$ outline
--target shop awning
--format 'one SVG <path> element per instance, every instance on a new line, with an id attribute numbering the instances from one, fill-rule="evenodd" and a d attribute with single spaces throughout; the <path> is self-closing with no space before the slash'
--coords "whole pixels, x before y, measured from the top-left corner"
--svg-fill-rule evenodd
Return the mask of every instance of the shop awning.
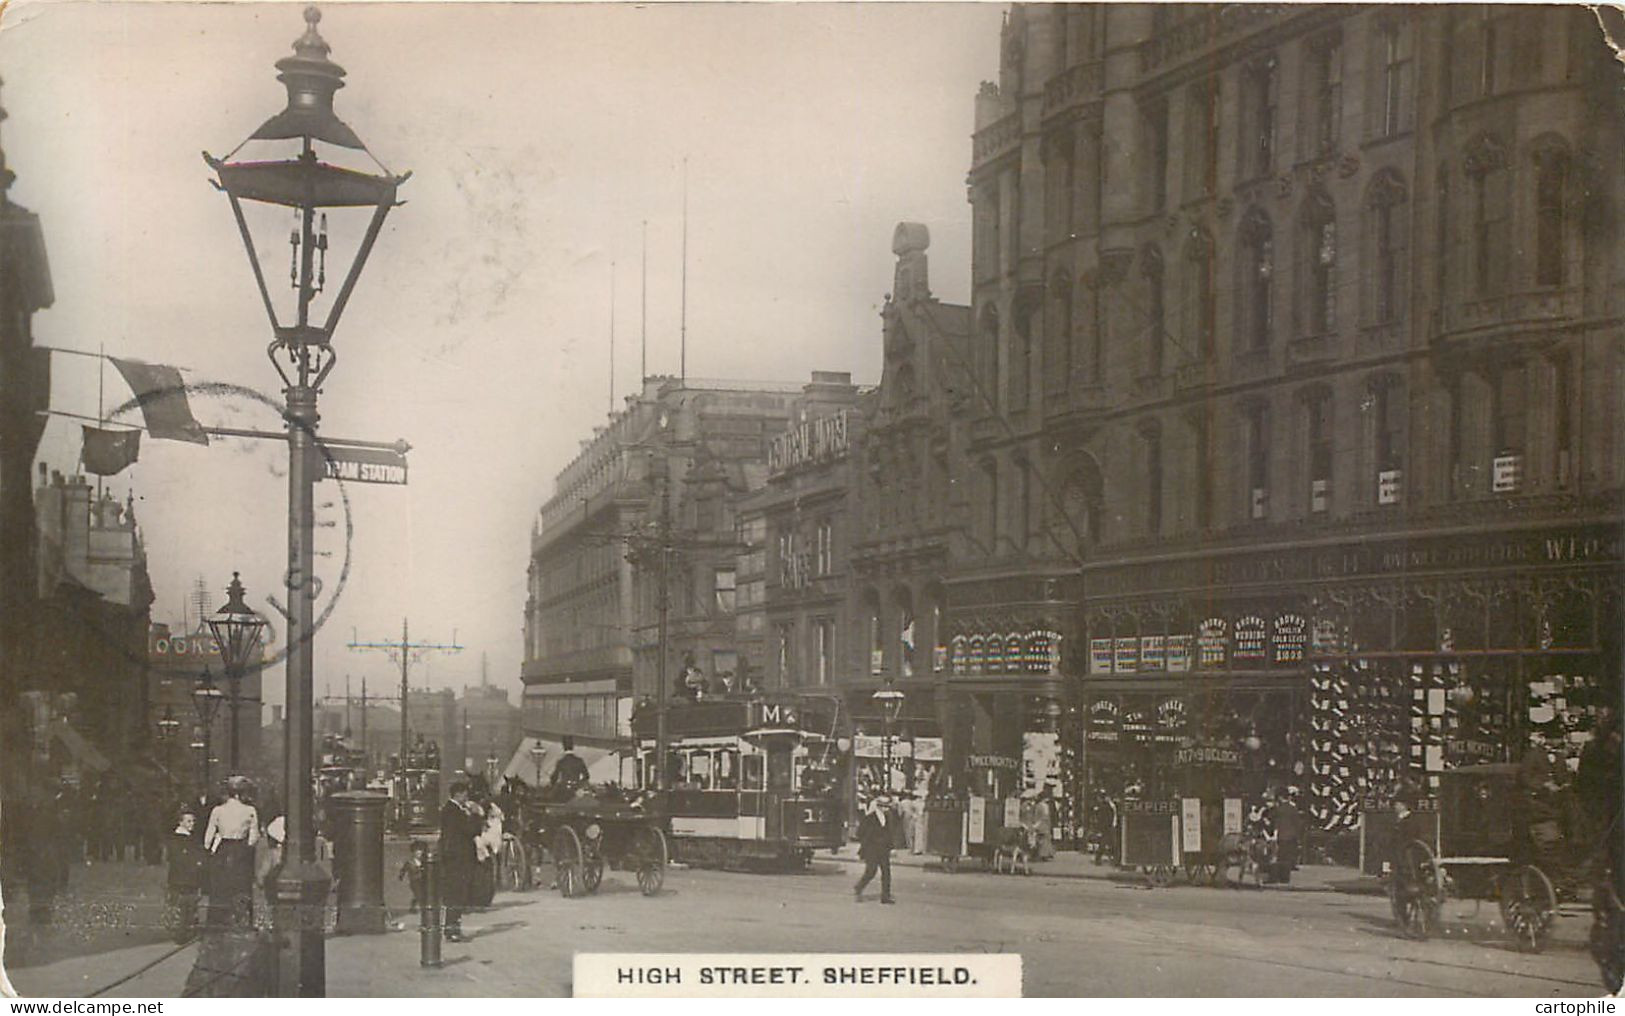
<path id="1" fill-rule="evenodd" d="M 537 765 L 532 750 L 539 745 L 543 751 L 541 770 L 541 784 L 545 786 L 549 781 L 557 761 L 564 753 L 562 742 L 553 738 L 526 736 L 522 740 L 502 772 L 502 779 L 515 778 L 534 787 L 537 782 Z M 621 777 L 620 757 L 617 752 L 607 749 L 588 746 L 577 743 L 573 752 L 586 763 L 590 780 L 594 783 L 618 782 Z"/>

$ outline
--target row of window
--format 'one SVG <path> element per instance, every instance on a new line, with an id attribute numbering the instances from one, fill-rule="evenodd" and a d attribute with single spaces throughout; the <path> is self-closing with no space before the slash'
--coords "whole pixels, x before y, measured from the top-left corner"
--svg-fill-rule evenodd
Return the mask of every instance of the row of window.
<path id="1" fill-rule="evenodd" d="M 1533 441 L 1549 455 L 1551 482 L 1559 490 L 1574 483 L 1577 462 L 1578 382 L 1573 355 L 1564 351 L 1538 361 L 1509 363 L 1490 372 L 1463 372 L 1440 390 L 1449 405 L 1445 458 L 1449 474 L 1441 492 L 1451 498 L 1514 493 L 1527 486 L 1526 461 Z M 1237 411 L 1239 447 L 1236 459 L 1243 482 L 1246 520 L 1263 520 L 1282 515 L 1270 502 L 1277 477 L 1273 441 L 1283 434 L 1296 442 L 1302 508 L 1309 517 L 1329 512 L 1336 477 L 1350 466 L 1339 461 L 1332 393 L 1320 385 L 1302 391 L 1284 425 L 1274 420 L 1271 406 L 1260 400 L 1242 402 Z M 1360 401 L 1359 455 L 1367 474 L 1357 501 L 1377 506 L 1401 503 L 1406 487 L 1409 403 L 1403 379 L 1382 374 L 1366 387 Z M 1036 475 L 1019 462 L 1002 484 L 997 461 L 982 462 L 981 536 L 991 548 L 1005 539 L 1026 547 Z M 1204 529 L 1224 521 L 1215 516 L 1214 422 L 1205 412 L 1188 416 L 1190 494 L 1195 528 Z M 1142 512 L 1123 514 L 1144 519 L 1145 532 L 1155 536 L 1164 530 L 1167 457 L 1161 425 L 1153 421 L 1139 427 L 1144 481 Z M 1097 482 L 1062 484 L 1061 501 L 1072 525 L 1085 527 L 1071 535 L 1078 544 L 1099 539 L 1098 516 L 1107 494 Z M 1538 434 L 1531 424 L 1531 392 L 1541 392 L 1550 409 Z"/>
<path id="2" fill-rule="evenodd" d="M 1451 193 L 1449 168 L 1440 169 L 1437 205 L 1437 250 L 1451 251 L 1465 238 L 1469 258 L 1435 257 L 1439 294 L 1486 298 L 1507 293 L 1515 253 L 1529 251 L 1529 281 L 1539 288 L 1561 287 L 1569 279 L 1568 249 L 1573 228 L 1575 189 L 1567 146 L 1553 135 L 1533 145 L 1528 179 L 1531 211 L 1526 244 L 1512 244 L 1512 172 L 1499 139 L 1484 135 L 1471 146 L 1464 161 L 1465 193 Z M 1160 249 L 1150 244 L 1140 252 L 1144 355 L 1137 370 L 1160 376 L 1170 363 L 1211 359 L 1216 349 L 1217 301 L 1213 241 L 1204 231 L 1194 230 L 1187 242 L 1175 321 L 1168 312 L 1166 271 Z M 1371 180 L 1363 206 L 1364 323 L 1376 325 L 1400 320 L 1407 306 L 1412 222 L 1408 188 L 1397 172 L 1384 171 Z M 1339 215 L 1330 195 L 1318 187 L 1307 196 L 1299 212 L 1296 238 L 1297 333 L 1307 338 L 1336 333 L 1344 291 Z M 1268 214 L 1255 206 L 1242 216 L 1238 231 L 1237 350 L 1264 351 L 1276 340 L 1279 272 L 1275 229 Z M 1035 345 L 1031 313 L 1015 314 L 1007 384 L 1000 384 L 1000 315 L 990 303 L 981 311 L 982 369 L 989 393 L 1002 394 L 1008 411 L 1025 410 Z M 1075 289 L 1064 273 L 1057 273 L 1049 287 L 1056 364 L 1044 374 L 1059 391 L 1073 371 Z M 1091 379 L 1102 378 L 1107 301 L 1087 289 L 1089 326 L 1080 368 Z M 1466 214 L 1466 237 L 1459 237 L 1451 217 Z M 1468 267 L 1467 278 L 1452 278 L 1451 265 Z"/>

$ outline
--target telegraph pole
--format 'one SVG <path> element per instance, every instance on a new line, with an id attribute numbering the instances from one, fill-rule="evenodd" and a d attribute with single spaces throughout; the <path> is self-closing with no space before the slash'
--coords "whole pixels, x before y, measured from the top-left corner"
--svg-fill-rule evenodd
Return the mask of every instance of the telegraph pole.
<path id="1" fill-rule="evenodd" d="M 400 664 L 400 729 L 401 741 L 399 765 L 404 768 L 407 751 L 410 745 L 409 726 L 409 668 L 411 662 L 431 652 L 460 653 L 463 648 L 456 640 L 455 631 L 452 644 L 421 642 L 415 643 L 410 640 L 408 619 L 403 617 L 401 637 L 398 641 L 382 641 L 360 642 L 353 636 L 348 648 L 354 651 L 381 651 Z M 445 745 L 441 750 L 449 750 L 451 746 Z"/>

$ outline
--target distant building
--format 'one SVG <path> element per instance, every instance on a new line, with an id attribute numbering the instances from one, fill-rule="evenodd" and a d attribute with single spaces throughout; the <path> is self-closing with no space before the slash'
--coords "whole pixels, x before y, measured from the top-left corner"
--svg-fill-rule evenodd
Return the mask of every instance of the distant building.
<path id="1" fill-rule="evenodd" d="M 740 541 L 734 517 L 734 499 L 763 483 L 769 439 L 783 430 L 799 389 L 654 377 L 583 444 L 581 454 L 561 472 L 532 534 L 525 625 L 523 722 L 526 737 L 546 750 L 549 770 L 568 734 L 598 780 L 622 779 L 617 751 L 629 737 L 633 702 L 656 697 L 660 665 L 659 615 L 665 596 L 669 651 L 664 666 L 668 693 L 676 695 L 678 679 L 718 686 L 738 678 L 735 618 Z"/>
<path id="2" fill-rule="evenodd" d="M 852 668 L 852 653 L 842 655 L 836 640 L 854 628 L 848 553 L 852 540 L 852 449 L 862 429 L 861 393 L 847 372 L 816 371 L 794 403 L 788 428 L 770 438 L 765 484 L 737 501 L 738 522 L 744 540 L 738 568 L 748 579 L 737 582 L 734 597 L 737 638 L 753 685 L 761 689 L 832 690 Z"/>
<path id="3" fill-rule="evenodd" d="M 147 729 L 147 634 L 153 593 L 147 571 L 145 553 L 131 504 L 105 495 L 98 500 L 86 479 L 53 474 L 47 481 L 43 464 L 36 498 L 38 612 L 27 654 L 31 662 L 23 693 L 39 717 L 47 717 L 56 739 L 52 757 L 73 768 L 99 770 L 114 762 L 129 765 L 147 753 L 155 731 Z"/>

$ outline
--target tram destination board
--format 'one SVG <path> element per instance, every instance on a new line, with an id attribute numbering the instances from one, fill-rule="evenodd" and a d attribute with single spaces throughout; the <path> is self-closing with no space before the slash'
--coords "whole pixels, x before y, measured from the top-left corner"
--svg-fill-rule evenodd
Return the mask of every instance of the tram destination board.
<path id="1" fill-rule="evenodd" d="M 322 479 L 393 485 L 405 485 L 409 482 L 406 456 L 393 450 L 350 447 L 325 446 L 321 455 Z"/>

